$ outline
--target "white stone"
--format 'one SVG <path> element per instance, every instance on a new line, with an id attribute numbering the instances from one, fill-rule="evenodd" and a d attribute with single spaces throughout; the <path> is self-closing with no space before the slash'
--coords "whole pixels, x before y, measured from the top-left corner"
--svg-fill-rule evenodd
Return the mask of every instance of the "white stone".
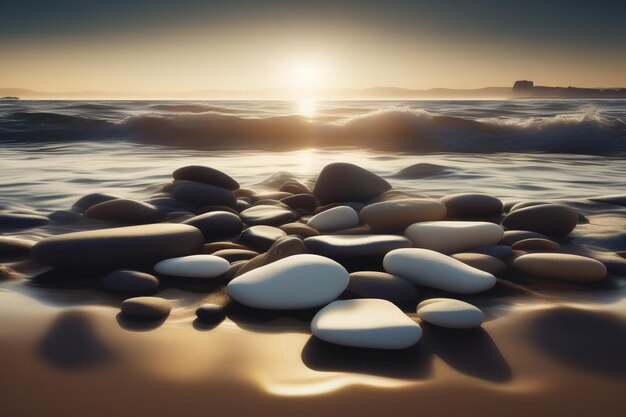
<path id="1" fill-rule="evenodd" d="M 484 315 L 480 309 L 469 303 L 459 300 L 447 298 L 437 298 L 423 301 L 417 307 L 417 313 L 419 318 L 429 323 L 442 327 L 457 329 L 466 329 L 480 326 L 484 319 Z"/>
<path id="2" fill-rule="evenodd" d="M 159 262 L 154 266 L 154 270 L 158 273 L 178 277 L 201 278 L 210 278 L 217 277 L 223 274 L 228 270 L 230 265 L 228 261 L 218 256 L 201 254 L 167 259 Z"/>
<path id="3" fill-rule="evenodd" d="M 474 268 L 448 256 L 432 250 L 417 248 L 404 248 L 391 251 L 384 257 L 383 264 L 384 268 L 388 273 L 405 278 L 416 284 L 461 294 L 471 294 L 487 290 L 495 286 L 496 278 L 491 274 Z"/>
<path id="4" fill-rule="evenodd" d="M 228 294 L 237 301 L 251 307 L 266 309 L 302 309 L 316 307 L 326 304 L 333 300 L 345 290 L 349 282 L 349 276 L 345 268 L 338 263 L 328 258 L 310 254 L 301 254 L 287 257 L 245 273 L 232 280 L 227 287 Z"/>
<path id="5" fill-rule="evenodd" d="M 359 225 L 359 215 L 354 209 L 348 206 L 337 206 L 322 212 L 312 217 L 308 220 L 307 225 L 321 232 L 330 232 L 345 229 L 353 228 Z"/>
<path id="6" fill-rule="evenodd" d="M 321 340 L 332 343 L 347 346 L 380 349 L 403 349 L 412 346 L 421 338 L 422 328 L 392 303 L 386 300 L 378 299 L 353 299 L 349 300 L 334 301 L 319 311 L 314 317 L 311 324 L 312 333 Z"/>
<path id="7" fill-rule="evenodd" d="M 429 249 L 448 254 L 460 252 L 479 247 L 497 244 L 502 239 L 504 232 L 503 228 L 499 225 L 487 222 L 457 221 L 432 221 L 416 223 L 411 225 L 405 230 L 405 236 L 409 238 L 413 243 L 417 247 Z"/>

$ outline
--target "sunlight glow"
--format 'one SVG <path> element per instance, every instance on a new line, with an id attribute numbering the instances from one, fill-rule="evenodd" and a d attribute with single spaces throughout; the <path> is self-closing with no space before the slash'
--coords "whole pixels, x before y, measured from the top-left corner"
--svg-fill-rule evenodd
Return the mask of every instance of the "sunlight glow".
<path id="1" fill-rule="evenodd" d="M 307 91 L 309 92 L 318 89 L 322 86 L 324 76 L 322 67 L 319 63 L 313 62 L 296 62 L 291 69 L 291 76 L 294 89 L 301 91 Z"/>

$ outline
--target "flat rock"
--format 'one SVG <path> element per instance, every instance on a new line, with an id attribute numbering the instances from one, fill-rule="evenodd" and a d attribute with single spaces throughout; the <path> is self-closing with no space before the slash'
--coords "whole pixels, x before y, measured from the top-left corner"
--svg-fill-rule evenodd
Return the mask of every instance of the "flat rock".
<path id="1" fill-rule="evenodd" d="M 305 245 L 314 253 L 330 257 L 353 256 L 383 255 L 392 250 L 402 248 L 411 247 L 411 241 L 402 236 L 392 235 L 326 235 L 322 236 L 311 237 L 304 240 Z"/>
<path id="2" fill-rule="evenodd" d="M 477 269 L 446 255 L 428 249 L 410 248 L 393 250 L 387 254 L 383 261 L 384 270 L 390 273 L 405 278 L 416 284 L 451 292 L 463 294 L 470 294 L 485 291 L 493 287 L 497 279 L 491 274 Z"/>
<path id="3" fill-rule="evenodd" d="M 411 198 L 380 202 L 367 205 L 361 210 L 359 214 L 361 222 L 369 226 L 372 231 L 379 233 L 402 233 L 410 225 L 418 222 L 442 220 L 446 215 L 446 207 L 439 201 L 428 199 L 415 199 Z"/>
<path id="4" fill-rule="evenodd" d="M 311 194 L 312 192 L 308 186 L 298 181 L 294 180 L 288 180 L 281 185 L 279 191 L 284 192 L 288 192 L 294 194 Z"/>
<path id="5" fill-rule="evenodd" d="M 316 197 L 311 194 L 306 194 L 303 193 L 299 194 L 295 194 L 284 198 L 279 201 L 289 206 L 292 209 L 302 213 L 309 214 L 314 212 L 317 208 L 319 203 Z"/>
<path id="6" fill-rule="evenodd" d="M 190 218 L 182 223 L 198 228 L 202 233 L 206 242 L 217 241 L 238 236 L 241 232 L 243 227 L 243 223 L 239 216 L 230 212 L 222 211 L 213 211 Z"/>
<path id="7" fill-rule="evenodd" d="M 317 180 L 313 193 L 321 203 L 345 202 L 349 201 L 360 202 L 366 202 L 378 196 L 392 187 L 389 183 L 377 175 L 356 165 L 348 163 L 333 163 L 324 167 Z"/>
<path id="8" fill-rule="evenodd" d="M 211 325 L 219 323 L 224 320 L 225 316 L 226 316 L 224 307 L 219 305 L 207 303 L 199 306 L 196 310 L 196 315 L 198 320 L 203 323 Z"/>
<path id="9" fill-rule="evenodd" d="M 175 180 L 185 180 L 198 182 L 216 186 L 231 191 L 239 189 L 239 183 L 226 174 L 214 168 L 203 166 L 191 165 L 193 166 L 188 166 L 182 167 L 174 171 L 172 175 Z"/>
<path id="10" fill-rule="evenodd" d="M 244 249 L 223 249 L 213 253 L 213 255 L 224 259 L 230 263 L 242 260 L 249 260 L 259 255 L 259 253 L 255 251 Z"/>
<path id="11" fill-rule="evenodd" d="M 346 346 L 376 349 L 405 349 L 417 343 L 422 336 L 422 328 L 392 303 L 388 301 L 379 299 L 354 299 L 335 301 L 320 310 L 314 317 L 311 323 L 311 331 L 318 338 L 330 343 Z"/>
<path id="12" fill-rule="evenodd" d="M 129 270 L 117 270 L 105 275 L 100 281 L 100 287 L 106 290 L 114 292 L 132 294 L 142 294 L 149 293 L 157 289 L 159 285 L 159 282 L 157 278 L 150 274 L 142 272 Z"/>
<path id="13" fill-rule="evenodd" d="M 257 225 L 259 226 L 253 226 L 243 231 L 239 239 L 243 243 L 253 249 L 258 250 L 263 252 L 269 249 L 275 241 L 282 237 L 286 236 L 286 233 L 281 229 L 271 226 Z"/>
<path id="14" fill-rule="evenodd" d="M 439 200 L 446 206 L 447 212 L 447 216 L 451 218 L 488 218 L 500 215 L 503 211 L 503 204 L 501 200 L 489 194 L 475 193 L 460 193 L 447 195 Z"/>
<path id="15" fill-rule="evenodd" d="M 154 265 L 154 269 L 157 273 L 177 277 L 200 278 L 212 278 L 220 276 L 228 270 L 230 265 L 228 261 L 223 258 L 213 255 L 200 254 L 196 255 L 191 255 L 167 259 L 161 261 Z"/>
<path id="16" fill-rule="evenodd" d="M 19 257 L 29 257 L 30 248 L 36 243 L 30 240 L 14 237 L 0 236 L 0 259 Z"/>
<path id="17" fill-rule="evenodd" d="M 288 236 L 277 239 L 267 251 L 266 253 L 257 256 L 253 258 L 237 271 L 237 276 L 257 268 L 287 257 L 300 254 L 306 253 L 306 249 L 304 243 L 300 238 L 293 236 Z"/>
<path id="18" fill-rule="evenodd" d="M 558 243 L 548 239 L 534 238 L 529 238 L 531 239 L 526 239 L 516 242 L 511 246 L 513 250 L 534 251 L 557 251 L 560 249 L 560 245 Z"/>
<path id="19" fill-rule="evenodd" d="M 405 234 L 413 243 L 417 247 L 433 250 L 444 253 L 452 253 L 465 251 L 483 246 L 493 245 L 499 242 L 503 236 L 503 230 L 501 226 L 492 223 L 484 222 L 456 221 L 433 221 L 427 222 L 415 223 L 406 229 Z"/>
<path id="20" fill-rule="evenodd" d="M 235 300 L 245 305 L 256 308 L 285 310 L 313 308 L 326 304 L 333 300 L 343 292 L 348 285 L 349 281 L 348 273 L 341 265 L 334 261 L 317 255 L 302 254 L 287 257 L 245 273 L 230 281 L 227 287 L 228 293 Z"/>
<path id="21" fill-rule="evenodd" d="M 10 232 L 19 230 L 44 226 L 50 223 L 50 221 L 47 217 L 29 214 L 11 213 L 0 213 L 0 232 Z"/>
<path id="22" fill-rule="evenodd" d="M 539 233 L 529 231 L 521 230 L 508 230 L 504 232 L 503 239 L 498 244 L 511 246 L 515 243 L 519 241 L 532 238 L 536 238 L 547 239 L 547 236 Z"/>
<path id="23" fill-rule="evenodd" d="M 585 283 L 586 282 L 593 282 L 601 280 L 606 277 L 607 271 L 605 265 L 594 259 L 577 255 L 557 253 L 533 253 L 520 256 L 513 261 L 513 266 L 522 272 L 535 277 Z"/>
<path id="24" fill-rule="evenodd" d="M 315 215 L 308 220 L 307 225 L 315 229 L 320 232 L 328 232 L 355 227 L 359 225 L 359 215 L 354 209 L 348 206 L 338 206 Z"/>
<path id="25" fill-rule="evenodd" d="M 168 316 L 171 311 L 172 307 L 171 303 L 163 298 L 143 296 L 141 297 L 133 297 L 122 302 L 121 306 L 121 310 L 125 315 L 141 318 L 147 318 L 154 319 Z"/>
<path id="26" fill-rule="evenodd" d="M 249 248 L 241 244 L 233 242 L 227 241 L 221 241 L 219 242 L 215 242 L 205 243 L 202 248 L 201 252 L 205 254 L 212 254 L 220 250 L 227 249 L 239 249 L 248 250 Z"/>
<path id="27" fill-rule="evenodd" d="M 222 188 L 212 185 L 197 183 L 191 183 L 183 182 L 175 186 L 172 193 L 175 199 L 198 207 L 207 206 L 224 206 L 232 208 L 236 207 L 236 199 L 232 192 Z"/>
<path id="28" fill-rule="evenodd" d="M 153 264 L 163 259 L 191 254 L 199 252 L 203 242 L 202 233 L 193 226 L 178 224 L 152 224 L 146 225 L 104 229 L 64 234 L 48 237 L 36 243 L 31 249 L 31 258 L 35 261 L 45 265 L 74 267 L 79 268 L 103 268 L 112 269 Z"/>
<path id="29" fill-rule="evenodd" d="M 498 258 L 486 254 L 478 253 L 458 253 L 451 255 L 451 257 L 479 270 L 487 272 L 495 276 L 502 274 L 507 270 L 507 264 Z"/>
<path id="30" fill-rule="evenodd" d="M 422 320 L 431 324 L 441 327 L 456 329 L 466 329 L 480 326 L 484 320 L 484 314 L 479 308 L 469 303 L 459 300 L 447 298 L 438 298 L 436 299 L 426 300 L 426 303 L 422 302 L 417 308 L 418 317 Z"/>
<path id="31" fill-rule="evenodd" d="M 518 229 L 531 231 L 543 234 L 552 237 L 565 237 L 576 227 L 579 217 L 577 211 L 567 206 L 555 204 L 541 204 L 516 210 L 511 212 L 503 219 L 502 224 L 506 229 Z"/>
<path id="32" fill-rule="evenodd" d="M 288 235 L 296 235 L 300 237 L 305 238 L 319 235 L 319 232 L 311 227 L 303 223 L 293 222 L 295 223 L 288 223 L 280 226 L 279 228 L 284 231 Z"/>
<path id="33" fill-rule="evenodd" d="M 413 284 L 407 280 L 403 278 L 383 272 L 373 271 L 357 271 L 349 274 L 350 281 L 348 286 L 340 298 L 347 299 L 372 298 L 384 299 L 391 302 L 396 305 L 401 307 L 413 304 L 417 299 L 417 290 Z"/>
<path id="34" fill-rule="evenodd" d="M 93 193 L 84 196 L 80 198 L 72 205 L 72 209 L 80 213 L 82 213 L 89 208 L 95 205 L 103 202 L 118 199 L 121 197 L 113 195 L 102 193 Z"/>
<path id="35" fill-rule="evenodd" d="M 117 199 L 103 202 L 92 206 L 84 212 L 86 218 L 98 219 L 130 224 L 144 224 L 161 222 L 164 218 L 164 214 L 158 210 L 155 206 L 139 201 L 127 199 Z"/>
<path id="36" fill-rule="evenodd" d="M 249 208 L 241 212 L 240 215 L 244 222 L 249 225 L 262 225 L 277 226 L 283 224 L 292 222 L 298 218 L 298 215 L 291 210 L 277 205 L 257 205 Z"/>

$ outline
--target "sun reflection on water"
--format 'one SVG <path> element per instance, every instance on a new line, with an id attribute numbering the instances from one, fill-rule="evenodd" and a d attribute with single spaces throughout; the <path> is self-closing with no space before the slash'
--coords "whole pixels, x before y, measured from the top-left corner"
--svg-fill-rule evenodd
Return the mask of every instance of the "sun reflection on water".
<path id="1" fill-rule="evenodd" d="M 302 116 L 309 118 L 316 116 L 318 104 L 316 100 L 311 98 L 301 98 L 296 103 L 296 113 Z"/>

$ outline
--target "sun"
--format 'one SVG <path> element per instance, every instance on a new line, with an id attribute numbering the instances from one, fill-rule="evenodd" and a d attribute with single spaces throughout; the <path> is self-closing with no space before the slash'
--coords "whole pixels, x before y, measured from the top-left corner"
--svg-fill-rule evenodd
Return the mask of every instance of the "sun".
<path id="1" fill-rule="evenodd" d="M 319 89 L 323 81 L 323 74 L 322 67 L 319 63 L 311 62 L 299 62 L 294 64 L 291 71 L 292 73 L 292 81 L 295 89 L 302 91 L 309 91 Z"/>

